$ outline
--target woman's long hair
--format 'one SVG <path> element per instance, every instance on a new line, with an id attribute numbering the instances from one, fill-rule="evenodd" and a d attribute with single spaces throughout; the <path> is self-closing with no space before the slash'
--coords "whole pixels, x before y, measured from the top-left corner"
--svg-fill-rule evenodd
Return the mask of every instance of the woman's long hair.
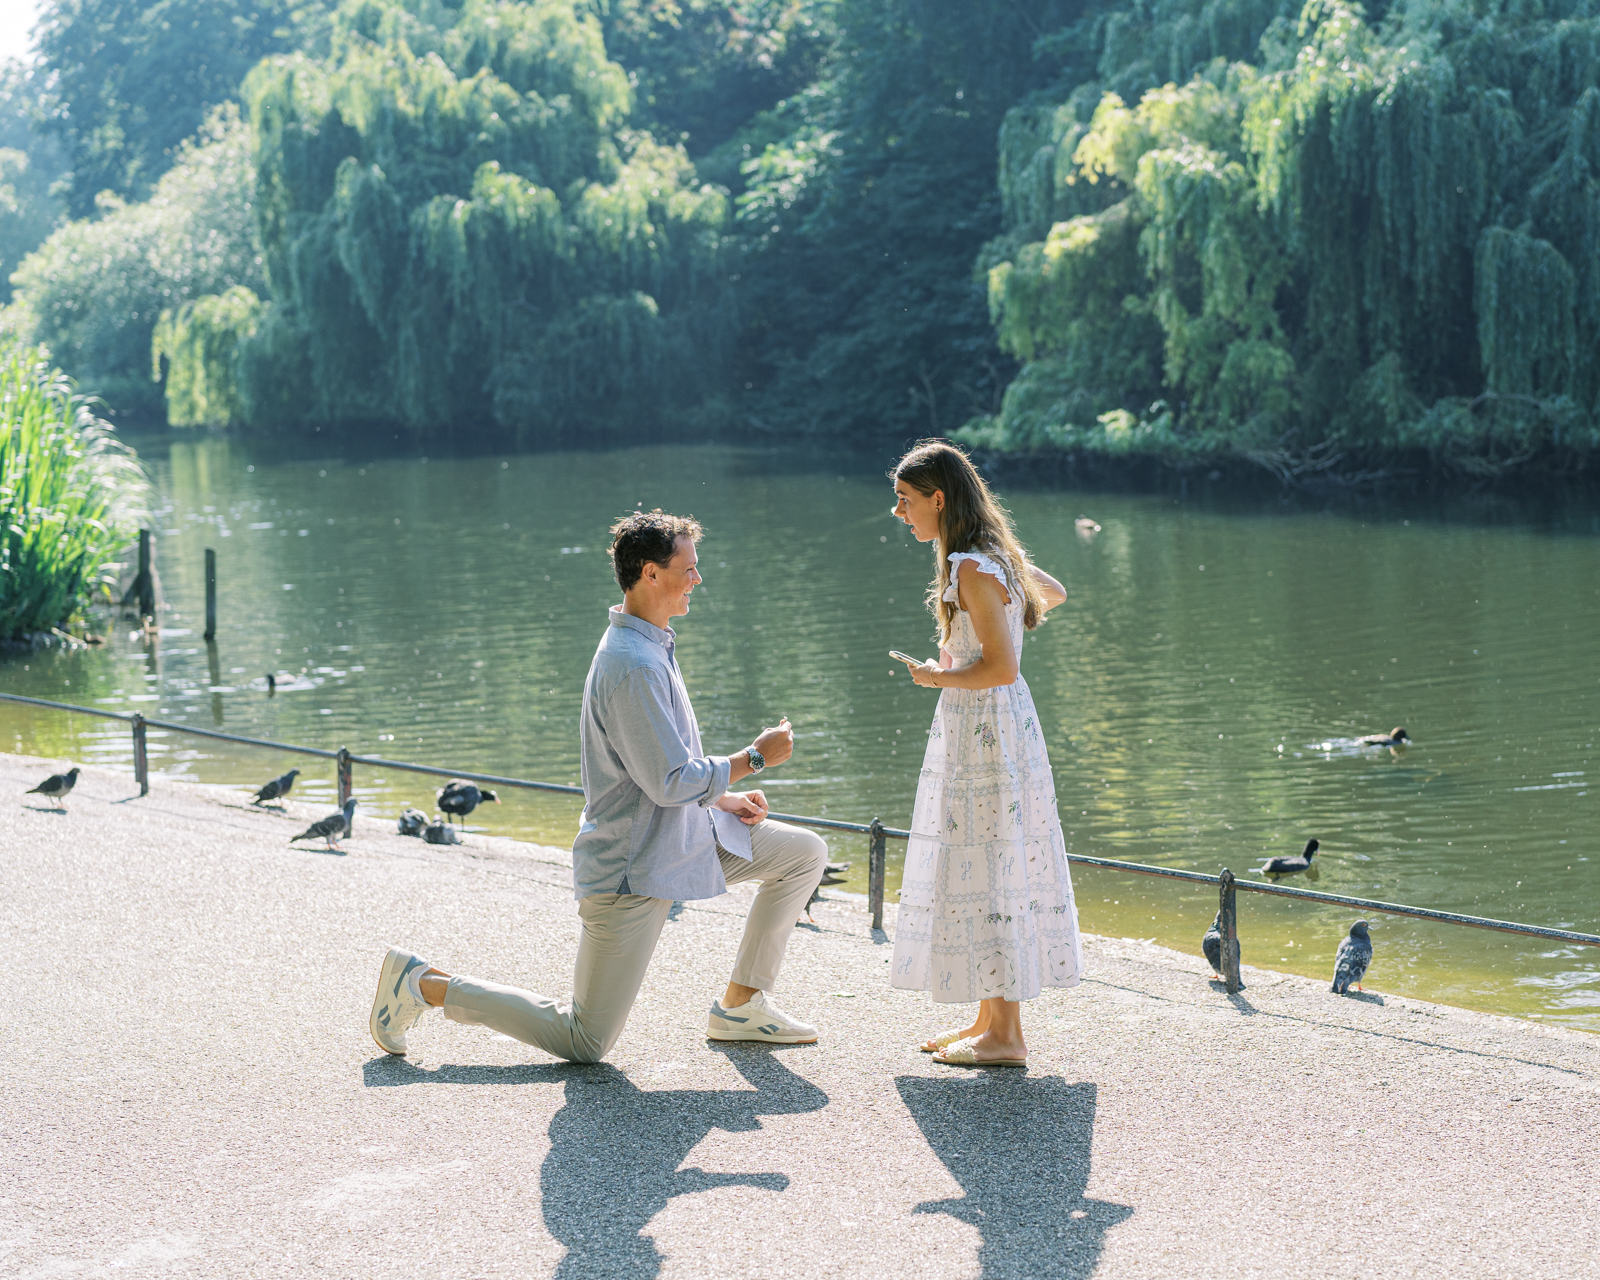
<path id="1" fill-rule="evenodd" d="M 904 482 L 925 496 L 941 490 L 945 499 L 935 546 L 936 573 L 927 595 L 928 606 L 940 624 L 940 645 L 947 643 L 959 607 L 943 598 L 952 580 L 949 554 L 959 552 L 999 552 L 1010 567 L 1012 579 L 1007 582 L 1008 594 L 1022 596 L 1024 626 L 1034 630 L 1046 614 L 1042 594 L 1030 570 L 1028 554 L 1016 537 L 1012 521 L 965 453 L 942 439 L 921 442 L 898 462 L 891 474 L 893 481 Z"/>

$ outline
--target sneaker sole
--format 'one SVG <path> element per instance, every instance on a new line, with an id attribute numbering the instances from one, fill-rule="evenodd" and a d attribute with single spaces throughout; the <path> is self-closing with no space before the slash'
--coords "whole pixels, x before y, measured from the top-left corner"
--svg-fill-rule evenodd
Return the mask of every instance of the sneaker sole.
<path id="1" fill-rule="evenodd" d="M 369 1031 L 380 1049 L 394 1056 L 406 1056 L 407 1048 L 392 1049 L 381 1040 L 377 1019 L 378 1011 L 383 1004 L 385 989 L 392 989 L 407 960 L 412 954 L 401 949 L 391 947 L 381 968 L 374 1000 L 369 1017 Z"/>
<path id="2" fill-rule="evenodd" d="M 730 1031 L 707 1030 L 707 1039 L 724 1042 L 759 1042 L 789 1044 L 809 1044 L 818 1042 L 819 1036 L 814 1033 L 808 1036 L 764 1034 L 757 1032 Z"/>

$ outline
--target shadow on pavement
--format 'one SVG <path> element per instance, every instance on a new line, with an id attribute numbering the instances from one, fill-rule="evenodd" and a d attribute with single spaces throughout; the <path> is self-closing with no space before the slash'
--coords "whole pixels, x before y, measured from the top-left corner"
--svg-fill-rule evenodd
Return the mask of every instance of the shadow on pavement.
<path id="1" fill-rule="evenodd" d="M 983 1237 L 979 1255 L 983 1280 L 1011 1280 L 1023 1277 L 1056 1280 L 1077 1280 L 1091 1276 L 1098 1262 L 1106 1231 L 1132 1215 L 1131 1207 L 1086 1199 L 1098 1089 L 1093 1083 L 1067 1084 L 1062 1078 L 995 1073 L 956 1079 L 903 1076 L 896 1080 L 902 1098 L 932 1149 L 963 1188 L 962 1198 L 920 1203 L 914 1212 L 948 1214 L 976 1227 Z"/>
<path id="2" fill-rule="evenodd" d="M 688 1153 L 715 1128 L 735 1133 L 761 1129 L 760 1116 L 799 1114 L 826 1107 L 828 1095 L 780 1063 L 778 1053 L 806 1050 L 754 1045 L 707 1046 L 726 1057 L 755 1090 L 640 1090 L 625 1073 L 608 1065 L 532 1064 L 512 1066 L 442 1066 L 436 1069 L 418 1068 L 399 1058 L 375 1058 L 364 1065 L 364 1082 L 372 1087 L 425 1083 L 474 1084 L 565 1083 L 565 1103 L 549 1123 L 550 1150 L 541 1171 L 541 1208 L 546 1229 L 568 1249 L 554 1274 L 557 1280 L 647 1280 L 659 1274 L 663 1258 L 644 1228 L 675 1197 L 724 1186 L 745 1186 L 783 1192 L 791 1181 L 784 1172 L 718 1173 L 679 1168 Z M 784 1149 L 772 1145 L 765 1153 L 780 1162 Z"/>

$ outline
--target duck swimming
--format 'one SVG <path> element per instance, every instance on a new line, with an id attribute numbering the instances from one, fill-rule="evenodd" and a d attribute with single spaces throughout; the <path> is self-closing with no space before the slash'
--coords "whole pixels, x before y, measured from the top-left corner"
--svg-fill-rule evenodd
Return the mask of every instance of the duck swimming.
<path id="1" fill-rule="evenodd" d="M 1293 857 L 1287 856 L 1274 857 L 1259 869 L 1260 873 L 1271 877 L 1308 871 L 1312 865 L 1312 861 L 1320 847 L 1319 841 L 1313 838 L 1308 840 L 1301 854 Z"/>
<path id="2" fill-rule="evenodd" d="M 1356 739 L 1357 745 L 1369 747 L 1403 747 L 1412 741 L 1404 727 L 1397 727 L 1386 734 L 1381 733 L 1366 735 Z"/>

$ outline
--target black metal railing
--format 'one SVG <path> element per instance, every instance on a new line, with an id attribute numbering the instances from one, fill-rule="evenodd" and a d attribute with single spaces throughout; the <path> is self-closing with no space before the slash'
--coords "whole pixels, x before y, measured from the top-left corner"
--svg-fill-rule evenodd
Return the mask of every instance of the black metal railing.
<path id="1" fill-rule="evenodd" d="M 1600 946 L 1598 935 L 1289 887 L 1268 882 L 1240 880 L 1227 868 L 1217 875 L 1068 853 L 1071 864 L 1218 886 L 1221 918 L 1223 977 L 1230 994 L 1239 990 L 1237 911 L 1238 890 L 1357 908 L 1365 911 L 1467 926 L 1580 945 Z M 481 773 L 354 754 L 343 747 L 335 751 L 248 737 L 130 714 L 0 692 L 0 700 L 122 721 L 132 726 L 135 777 L 142 797 L 150 791 L 146 731 L 153 728 L 336 761 L 339 804 L 343 804 L 352 793 L 354 765 L 403 771 L 523 789 L 581 795 L 582 787 Z M 774 819 L 808 827 L 865 834 L 869 837 L 868 899 L 872 930 L 882 931 L 887 839 L 910 839 L 910 831 L 885 826 L 877 817 L 864 824 L 810 816 L 771 812 Z"/>

